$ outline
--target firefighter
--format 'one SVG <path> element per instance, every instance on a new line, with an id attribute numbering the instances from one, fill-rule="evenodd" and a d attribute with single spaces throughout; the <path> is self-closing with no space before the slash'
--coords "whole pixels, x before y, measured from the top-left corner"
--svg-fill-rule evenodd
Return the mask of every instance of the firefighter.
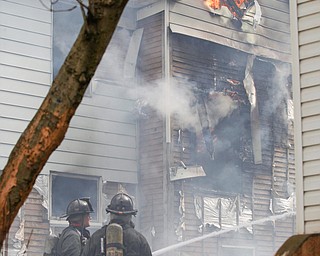
<path id="1" fill-rule="evenodd" d="M 140 233 L 134 229 L 134 224 L 132 221 L 132 216 L 136 216 L 137 210 L 133 209 L 133 202 L 131 197 L 125 193 L 121 192 L 114 196 L 111 200 L 110 205 L 107 206 L 106 211 L 108 213 L 110 213 L 110 222 L 94 233 L 93 234 L 85 246 L 81 256 L 96 256 L 107 255 L 108 241 L 106 241 L 106 235 L 107 227 L 113 223 L 120 225 L 122 227 L 123 235 L 123 243 L 122 247 L 124 256 L 152 256 L 151 250 L 149 245 L 145 237 Z"/>
<path id="2" fill-rule="evenodd" d="M 90 238 L 90 232 L 86 228 L 90 226 L 90 213 L 94 212 L 93 208 L 90 202 L 89 198 L 82 198 L 73 200 L 69 203 L 66 210 L 66 214 L 61 217 L 67 217 L 67 221 L 69 222 L 69 226 L 63 230 L 59 238 L 57 246 L 57 256 L 80 256 L 82 250 L 84 246 L 86 241 Z"/>

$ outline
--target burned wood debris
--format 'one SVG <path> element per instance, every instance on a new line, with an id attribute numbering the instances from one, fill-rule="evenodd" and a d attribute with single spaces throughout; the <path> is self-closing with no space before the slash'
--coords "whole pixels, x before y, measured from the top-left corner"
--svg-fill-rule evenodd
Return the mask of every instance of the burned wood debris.
<path id="1" fill-rule="evenodd" d="M 205 0 L 204 2 L 212 14 L 217 15 L 227 15 L 221 10 L 223 6 L 224 7 L 229 11 L 232 16 L 234 25 L 238 28 L 241 28 L 242 24 L 242 22 L 248 22 L 248 18 L 244 19 L 246 15 L 250 17 L 251 15 L 251 22 L 254 29 L 259 25 L 261 17 L 261 8 L 257 0 Z M 251 8 L 252 9 L 256 9 L 255 10 L 254 14 L 250 13 Z"/>

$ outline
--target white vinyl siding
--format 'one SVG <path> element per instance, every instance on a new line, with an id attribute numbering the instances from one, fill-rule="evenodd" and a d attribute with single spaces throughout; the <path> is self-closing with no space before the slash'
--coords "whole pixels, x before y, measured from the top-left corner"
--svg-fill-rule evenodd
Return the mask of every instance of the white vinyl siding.
<path id="1" fill-rule="evenodd" d="M 294 63 L 297 73 L 294 78 L 296 109 L 295 121 L 296 125 L 295 131 L 296 135 L 297 155 L 302 154 L 297 157 L 297 167 L 301 166 L 301 169 L 297 168 L 297 179 L 301 180 L 297 187 L 298 197 L 298 202 L 297 225 L 299 233 L 315 233 L 320 231 L 320 203 L 319 199 L 320 195 L 320 172 L 319 168 L 320 164 L 320 84 L 320 11 L 320 1 L 305 1 L 293 1 L 291 9 L 292 13 L 293 28 L 296 28 L 296 37 L 293 37 L 293 42 L 296 43 L 296 50 L 294 50 Z"/>
<path id="2" fill-rule="evenodd" d="M 127 88 L 121 85 L 108 81 L 100 81 L 93 79 L 93 89 L 91 97 L 85 97 L 77 110 L 75 115 L 72 119 L 64 140 L 54 153 L 50 157 L 44 169 L 43 174 L 51 171 L 66 172 L 78 174 L 98 176 L 107 181 L 133 183 L 137 183 L 137 159 L 136 126 L 136 120 L 133 114 L 135 100 L 126 94 Z"/>
<path id="3" fill-rule="evenodd" d="M 37 0 L 0 0 L 0 135 L 0 169 L 4 168 L 10 153 L 21 134 L 35 114 L 51 86 L 52 76 L 52 13 Z M 71 122 L 63 142 L 51 156 L 41 174 L 47 174 L 51 171 L 97 176 L 109 181 L 120 182 L 137 183 L 137 165 L 136 120 L 132 112 L 134 107 L 135 99 L 126 95 L 127 88 L 121 85 L 110 82 L 95 81 L 92 86 L 92 91 L 89 96 L 84 98 Z"/>
<path id="4" fill-rule="evenodd" d="M 48 91 L 51 81 L 51 13 L 41 5 L 40 1 L 27 0 L 23 1 L 15 0 L 8 1 L 0 0 L 0 99 L 0 169 L 3 168 L 12 149 L 20 135 L 36 112 Z"/>

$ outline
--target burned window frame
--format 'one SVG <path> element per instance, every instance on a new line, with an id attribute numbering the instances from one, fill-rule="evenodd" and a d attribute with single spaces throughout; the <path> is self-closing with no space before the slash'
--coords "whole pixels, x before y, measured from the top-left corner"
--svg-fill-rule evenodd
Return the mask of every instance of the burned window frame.
<path id="1" fill-rule="evenodd" d="M 85 197 L 90 197 L 91 201 L 94 211 L 91 215 L 91 221 L 94 223 L 100 223 L 102 218 L 100 210 L 101 208 L 101 196 L 102 182 L 101 177 L 97 176 L 87 175 L 82 175 L 70 173 L 66 173 L 58 172 L 51 171 L 49 178 L 49 195 L 50 193 L 49 202 L 49 221 L 58 221 L 65 220 L 61 216 L 65 213 L 69 202 L 75 199 Z M 96 183 L 96 189 L 95 193 L 96 193 L 94 197 L 90 196 L 90 194 L 83 193 L 81 190 L 83 187 L 79 187 L 75 186 L 78 190 L 79 188 L 78 192 L 73 191 L 74 196 L 70 196 L 66 199 L 63 200 L 65 205 L 60 207 L 60 213 L 54 213 L 54 192 L 55 194 L 54 187 L 54 178 L 57 177 L 61 179 L 65 178 L 69 180 L 71 179 L 84 181 Z M 70 184 L 69 187 L 62 192 L 64 192 L 71 189 Z M 91 195 L 95 192 L 91 191 Z M 61 211 L 61 215 L 60 214 Z"/>
<path id="2" fill-rule="evenodd" d="M 190 101 L 191 108 L 199 120 L 198 124 L 194 124 L 194 119 L 191 125 L 181 118 L 178 113 L 173 113 L 172 118 L 176 126 L 173 133 L 174 148 L 176 153 L 172 166 L 178 168 L 184 165 L 188 167 L 201 166 L 206 173 L 206 177 L 197 179 L 197 183 L 206 182 L 206 188 L 226 192 L 241 193 L 245 190 L 241 184 L 245 167 L 243 163 L 252 161 L 253 153 L 251 143 L 250 104 L 244 85 L 245 72 L 248 54 L 234 49 L 196 39 L 185 40 L 185 35 L 174 35 L 172 40 L 173 50 L 173 69 L 172 80 L 180 81 L 179 85 L 185 87 L 192 92 L 194 99 Z M 228 136 L 227 132 L 218 124 L 223 123 L 228 125 L 227 129 L 237 135 Z M 220 113 L 221 104 L 225 104 L 229 107 L 227 112 Z M 216 185 L 224 182 L 229 183 L 229 187 Z M 240 129 L 239 116 L 241 116 L 241 134 Z M 228 177 L 238 177 L 232 181 Z M 229 166 L 221 164 L 227 161 Z M 227 144 L 231 146 L 225 150 Z M 185 41 L 190 43 L 185 45 Z M 200 42 L 203 47 L 199 47 Z M 219 129 L 220 134 L 216 134 Z"/>

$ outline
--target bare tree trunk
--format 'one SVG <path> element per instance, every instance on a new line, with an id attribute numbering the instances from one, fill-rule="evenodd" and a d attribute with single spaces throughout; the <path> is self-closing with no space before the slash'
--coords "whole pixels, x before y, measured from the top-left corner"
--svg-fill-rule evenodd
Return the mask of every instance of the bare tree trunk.
<path id="1" fill-rule="evenodd" d="M 32 189 L 36 179 L 52 153 L 61 143 L 67 131 L 71 119 L 80 103 L 92 77 L 100 61 L 111 38 L 125 6 L 128 0 L 89 0 L 89 5 L 84 24 L 74 45 L 60 70 L 40 108 L 18 141 L 10 155 L 7 163 L 0 178 L 0 250 L 12 223 L 20 208 L 27 198 Z"/>

